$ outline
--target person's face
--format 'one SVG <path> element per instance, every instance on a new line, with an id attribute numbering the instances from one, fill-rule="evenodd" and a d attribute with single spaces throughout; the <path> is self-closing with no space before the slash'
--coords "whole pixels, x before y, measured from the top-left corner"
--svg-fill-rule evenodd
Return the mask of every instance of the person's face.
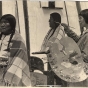
<path id="1" fill-rule="evenodd" d="M 0 32 L 2 33 L 6 33 L 7 34 L 11 31 L 11 27 L 9 22 L 7 20 L 3 19 L 0 21 Z"/>
<path id="2" fill-rule="evenodd" d="M 49 26 L 53 29 L 55 27 L 55 23 L 51 15 L 49 21 Z"/>
<path id="3" fill-rule="evenodd" d="M 79 16 L 79 21 L 81 28 L 85 27 L 86 24 L 84 18 L 81 16 Z"/>

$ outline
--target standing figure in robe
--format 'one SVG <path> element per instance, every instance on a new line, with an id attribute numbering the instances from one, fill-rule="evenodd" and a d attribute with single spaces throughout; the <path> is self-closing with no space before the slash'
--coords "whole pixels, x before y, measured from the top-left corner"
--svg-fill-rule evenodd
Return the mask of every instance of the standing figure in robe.
<path id="1" fill-rule="evenodd" d="M 50 29 L 44 39 L 43 43 L 41 47 L 41 51 L 46 51 L 50 48 L 46 47 L 48 46 L 48 42 L 53 38 L 58 38 L 59 40 L 63 37 L 65 36 L 64 28 L 61 24 L 61 15 L 59 13 L 55 12 L 50 14 L 49 25 L 51 29 Z M 57 76 L 56 75 L 54 76 L 56 80 L 56 85 L 59 85 L 66 86 L 66 82 L 62 80 Z M 59 45 L 59 44 L 58 43 L 58 45 Z M 49 57 L 48 56 L 48 58 L 49 58 Z"/>

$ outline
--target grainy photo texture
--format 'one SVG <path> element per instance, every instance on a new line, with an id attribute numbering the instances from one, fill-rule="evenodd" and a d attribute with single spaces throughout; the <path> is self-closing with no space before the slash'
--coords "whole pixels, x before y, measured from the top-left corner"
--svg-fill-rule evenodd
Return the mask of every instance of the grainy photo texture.
<path id="1" fill-rule="evenodd" d="M 0 2 L 0 86 L 8 87 L 88 87 L 88 2 L 79 1 L 75 1 L 45 0 L 3 0 L 1 1 Z"/>

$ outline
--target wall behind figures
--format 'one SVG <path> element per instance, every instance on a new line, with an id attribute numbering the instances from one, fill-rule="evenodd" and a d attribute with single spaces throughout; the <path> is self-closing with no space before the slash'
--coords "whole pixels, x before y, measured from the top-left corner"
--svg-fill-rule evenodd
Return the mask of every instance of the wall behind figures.
<path id="1" fill-rule="evenodd" d="M 88 9 L 88 0 L 87 2 L 83 1 L 80 1 L 80 4 L 81 10 L 86 9 Z"/>
<path id="2" fill-rule="evenodd" d="M 76 4 L 76 2 L 65 2 L 66 8 L 67 8 L 67 12 L 69 23 L 70 26 L 75 28 L 72 28 L 72 30 L 78 34 L 79 35 L 80 35 L 80 31 L 79 22 L 78 14 Z"/>
<path id="3" fill-rule="evenodd" d="M 7 14 L 11 14 L 15 16 L 15 0 L 9 1 L 5 0 L 7 1 L 2 1 L 2 15 Z"/>

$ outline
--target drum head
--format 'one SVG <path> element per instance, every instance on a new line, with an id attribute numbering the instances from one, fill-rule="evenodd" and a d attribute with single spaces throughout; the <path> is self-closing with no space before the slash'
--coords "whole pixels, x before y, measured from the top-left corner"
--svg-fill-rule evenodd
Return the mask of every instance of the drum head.
<path id="1" fill-rule="evenodd" d="M 50 65 L 52 69 L 58 77 L 59 77 L 64 80 L 68 82 L 79 82 L 85 80 L 87 77 L 83 69 L 84 65 L 84 63 L 82 59 L 80 50 L 78 46 L 74 40 L 68 37 L 66 37 L 62 38 L 61 40 L 59 40 L 56 38 L 52 38 L 48 44 L 48 45 L 50 49 L 50 54 L 48 54 L 48 57 Z"/>

